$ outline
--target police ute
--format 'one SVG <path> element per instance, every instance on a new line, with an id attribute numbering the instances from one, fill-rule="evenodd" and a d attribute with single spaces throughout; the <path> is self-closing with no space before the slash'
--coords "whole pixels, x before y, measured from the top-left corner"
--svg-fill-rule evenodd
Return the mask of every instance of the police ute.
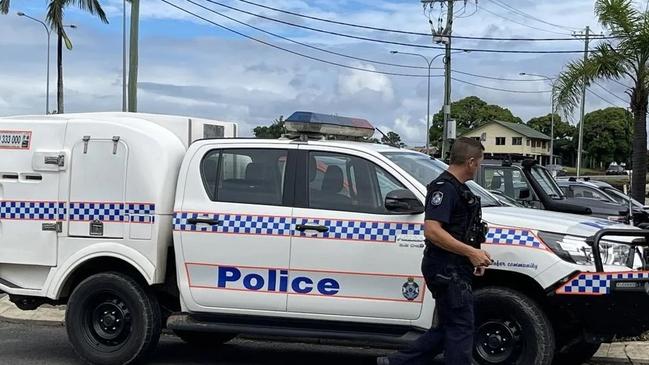
<path id="1" fill-rule="evenodd" d="M 70 342 L 83 361 L 96 364 L 126 364 L 141 360 L 155 349 L 163 327 L 190 343 L 214 347 L 240 334 L 356 341 L 379 345 L 407 345 L 433 324 L 434 302 L 419 271 L 424 245 L 423 227 L 426 187 L 447 165 L 422 153 L 363 141 L 375 134 L 373 126 L 365 120 L 298 111 L 286 120 L 287 135 L 277 140 L 239 139 L 236 123 L 152 114 L 98 113 L 0 118 L 0 289 L 22 310 L 32 310 L 43 304 L 66 305 L 66 327 Z M 481 199 L 488 235 L 483 247 L 495 260 L 484 276 L 475 279 L 476 323 L 474 358 L 476 364 L 578 364 L 591 358 L 601 344 L 617 337 L 636 336 L 649 329 L 649 278 L 643 251 L 649 232 L 602 219 L 504 205 L 474 182 L 467 183 Z"/>

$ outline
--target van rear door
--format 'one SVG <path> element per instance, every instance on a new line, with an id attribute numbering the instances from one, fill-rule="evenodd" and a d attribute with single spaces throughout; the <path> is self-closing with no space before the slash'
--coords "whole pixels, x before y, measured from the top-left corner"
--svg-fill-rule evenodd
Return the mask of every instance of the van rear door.
<path id="1" fill-rule="evenodd" d="M 63 219 L 64 207 L 58 199 L 59 185 L 63 171 L 67 168 L 68 160 L 62 150 L 66 123 L 62 120 L 48 120 L 44 121 L 0 119 L 0 264 L 10 264 L 52 266 L 57 265 L 57 236 Z"/>

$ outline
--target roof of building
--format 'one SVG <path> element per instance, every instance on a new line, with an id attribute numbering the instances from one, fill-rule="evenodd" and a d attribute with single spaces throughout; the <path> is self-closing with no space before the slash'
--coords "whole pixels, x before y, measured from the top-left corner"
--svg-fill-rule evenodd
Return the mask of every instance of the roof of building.
<path id="1" fill-rule="evenodd" d="M 497 120 L 493 120 L 482 125 L 476 129 L 476 130 L 486 126 L 493 123 L 496 123 L 500 125 L 526 137 L 531 138 L 547 140 L 551 140 L 551 138 L 545 134 L 538 131 L 532 128 L 525 124 L 519 123 L 504 122 Z"/>

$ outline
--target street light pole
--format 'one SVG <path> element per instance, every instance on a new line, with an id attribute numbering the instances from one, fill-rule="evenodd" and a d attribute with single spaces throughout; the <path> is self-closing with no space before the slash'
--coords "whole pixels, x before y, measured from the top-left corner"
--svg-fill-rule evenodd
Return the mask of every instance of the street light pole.
<path id="1" fill-rule="evenodd" d="M 548 81 L 551 83 L 551 131 L 550 152 L 551 156 L 550 160 L 551 164 L 554 164 L 554 126 L 555 104 L 555 99 L 556 79 L 554 79 L 545 75 L 529 73 L 522 72 L 518 75 L 525 76 L 529 76 L 538 77 Z"/>
<path id="2" fill-rule="evenodd" d="M 46 83 L 46 115 L 49 114 L 49 102 L 50 70 L 50 45 L 51 31 L 46 24 L 42 21 L 38 19 L 32 17 L 22 12 L 18 12 L 17 15 L 23 17 L 30 19 L 43 25 L 47 33 L 47 48 Z"/>
<path id="3" fill-rule="evenodd" d="M 125 112 L 127 111 L 127 85 L 126 81 L 127 75 L 127 59 L 126 54 L 127 40 L 126 42 L 127 37 L 126 33 L 127 31 L 126 22 L 127 18 L 126 13 L 127 13 L 126 8 L 126 0 L 123 0 L 123 48 L 122 61 L 123 65 L 122 94 L 123 92 L 122 99 L 122 111 Z"/>
<path id="4" fill-rule="evenodd" d="M 428 71 L 427 84 L 427 115 L 426 144 L 426 154 L 430 155 L 430 87 L 431 71 L 432 65 L 435 60 L 440 57 L 445 56 L 445 54 L 439 54 L 435 56 L 429 60 L 426 56 L 416 53 L 402 52 L 394 50 L 389 52 L 392 54 L 401 54 L 405 55 L 421 57 L 426 62 Z M 455 53 L 466 52 L 464 51 L 460 51 L 458 52 L 452 52 Z"/>

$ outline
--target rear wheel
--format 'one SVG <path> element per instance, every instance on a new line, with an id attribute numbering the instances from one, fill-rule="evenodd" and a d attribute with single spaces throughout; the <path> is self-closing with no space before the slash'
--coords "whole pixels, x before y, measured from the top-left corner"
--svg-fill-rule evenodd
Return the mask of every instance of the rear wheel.
<path id="1" fill-rule="evenodd" d="M 236 334 L 223 333 L 205 332 L 186 331 L 178 330 L 174 330 L 174 333 L 181 339 L 185 342 L 193 346 L 202 347 L 208 347 L 223 344 L 231 340 L 236 337 Z"/>
<path id="2" fill-rule="evenodd" d="M 160 310 L 156 298 L 132 278 L 122 274 L 109 272 L 93 275 L 82 282 L 76 287 L 69 299 L 66 314 L 66 327 L 69 339 L 78 355 L 86 361 L 95 364 L 107 365 L 132 363 L 140 359 L 155 348 L 158 342 L 161 330 L 161 319 Z"/>
<path id="3" fill-rule="evenodd" d="M 551 365 L 555 344 L 553 331 L 550 323 L 540 307 L 532 300 L 523 294 L 506 288 L 489 287 L 477 290 L 475 294 L 476 328 L 474 344 L 474 363 L 482 365 L 500 364 L 515 365 Z"/>

